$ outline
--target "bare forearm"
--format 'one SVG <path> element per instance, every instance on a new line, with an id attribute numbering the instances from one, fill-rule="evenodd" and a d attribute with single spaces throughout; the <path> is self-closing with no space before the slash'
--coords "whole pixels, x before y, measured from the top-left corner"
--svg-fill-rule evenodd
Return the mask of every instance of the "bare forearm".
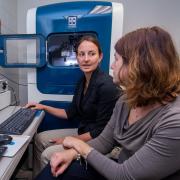
<path id="1" fill-rule="evenodd" d="M 63 146 L 67 148 L 71 148 L 70 149 L 72 148 L 79 154 L 85 158 L 86 158 L 89 153 L 94 149 L 85 142 L 77 138 L 69 136 L 70 137 L 65 137 L 64 141 L 63 142 Z"/>
<path id="2" fill-rule="evenodd" d="M 67 115 L 65 110 L 63 109 L 56 108 L 49 106 L 43 105 L 43 110 L 57 117 L 67 119 Z"/>

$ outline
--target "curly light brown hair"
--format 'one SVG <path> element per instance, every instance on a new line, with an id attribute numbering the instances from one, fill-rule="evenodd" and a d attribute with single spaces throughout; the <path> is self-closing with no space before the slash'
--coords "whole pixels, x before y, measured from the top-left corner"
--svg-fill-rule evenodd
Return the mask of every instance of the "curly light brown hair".
<path id="1" fill-rule="evenodd" d="M 173 101 L 180 93 L 180 63 L 179 56 L 175 48 L 171 37 L 169 33 L 159 27 L 153 27 L 149 28 L 142 28 L 134 31 L 127 34 L 117 41 L 115 48 L 116 52 L 123 57 L 123 63 L 128 69 L 128 73 L 125 83 L 124 81 L 125 88 L 125 92 L 127 96 L 127 100 L 128 104 L 132 107 L 139 106 L 143 106 L 156 103 L 157 102 L 164 104 L 167 102 Z"/>

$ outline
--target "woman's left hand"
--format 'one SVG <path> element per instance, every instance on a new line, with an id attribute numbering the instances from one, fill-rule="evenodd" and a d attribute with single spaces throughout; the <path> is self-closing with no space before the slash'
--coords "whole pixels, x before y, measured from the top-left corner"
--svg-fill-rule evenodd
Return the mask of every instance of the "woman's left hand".
<path id="1" fill-rule="evenodd" d="M 77 153 L 74 149 L 71 149 L 67 150 L 59 152 L 54 153 L 51 157 L 50 163 L 51 167 L 51 171 L 53 175 L 54 176 L 56 177 L 64 172 L 73 160 L 77 155 Z"/>
<path id="2" fill-rule="evenodd" d="M 63 146 L 66 148 L 73 148 L 80 154 L 84 157 L 88 157 L 87 156 L 91 151 L 93 148 L 88 145 L 88 144 L 81 140 L 74 137 L 68 136 L 67 138 L 66 136 L 63 142 Z"/>

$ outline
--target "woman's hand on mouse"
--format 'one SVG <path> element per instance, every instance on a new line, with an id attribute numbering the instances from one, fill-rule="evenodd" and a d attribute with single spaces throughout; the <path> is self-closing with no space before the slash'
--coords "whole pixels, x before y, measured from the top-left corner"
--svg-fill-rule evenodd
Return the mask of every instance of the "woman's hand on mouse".
<path id="1" fill-rule="evenodd" d="M 37 109 L 40 110 L 44 110 L 44 105 L 42 104 L 37 103 L 33 102 L 31 102 L 27 104 L 26 103 L 25 108 Z"/>

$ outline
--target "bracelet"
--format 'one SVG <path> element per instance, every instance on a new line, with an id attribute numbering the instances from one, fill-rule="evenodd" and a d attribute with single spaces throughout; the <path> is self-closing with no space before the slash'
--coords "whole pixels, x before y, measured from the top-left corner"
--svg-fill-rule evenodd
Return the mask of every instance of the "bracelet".
<path id="1" fill-rule="evenodd" d="M 87 158 L 88 154 L 95 148 L 90 148 L 90 150 L 87 154 L 87 155 L 82 155 L 79 153 L 77 154 L 76 159 L 76 160 L 80 162 L 80 165 L 82 165 L 82 162 L 85 162 L 85 168 L 87 171 L 87 164 L 88 166 L 87 159 Z"/>
<path id="2" fill-rule="evenodd" d="M 81 160 L 81 155 L 78 153 L 76 157 L 77 162 L 78 161 Z"/>
<path id="3" fill-rule="evenodd" d="M 80 163 L 81 166 L 82 164 L 81 154 L 79 152 L 76 157 L 76 161 L 79 161 Z"/>
<path id="4" fill-rule="evenodd" d="M 87 164 L 88 166 L 87 161 L 87 160 L 83 158 L 82 160 L 81 156 L 82 157 L 78 152 L 76 159 L 76 160 L 80 162 L 80 165 L 82 165 L 82 162 L 85 162 L 85 168 L 87 171 Z"/>
<path id="5" fill-rule="evenodd" d="M 94 150 L 94 148 L 90 148 L 89 152 L 86 154 L 82 155 L 82 156 L 86 161 L 87 157 L 92 150 Z"/>

